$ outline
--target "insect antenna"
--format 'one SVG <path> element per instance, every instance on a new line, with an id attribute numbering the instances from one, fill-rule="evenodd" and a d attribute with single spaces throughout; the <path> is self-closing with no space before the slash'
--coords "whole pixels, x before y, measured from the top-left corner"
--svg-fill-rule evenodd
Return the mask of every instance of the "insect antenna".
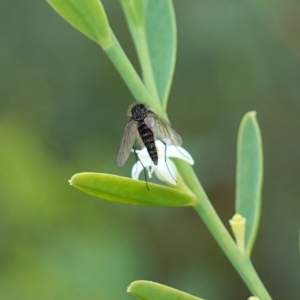
<path id="1" fill-rule="evenodd" d="M 136 147 L 133 147 L 133 151 L 135 155 L 136 160 L 136 164 L 138 160 L 141 164 L 143 168 L 144 172 L 145 179 L 147 190 L 150 191 L 148 184 L 147 176 L 145 168 L 142 162 L 139 158 L 136 152 Z"/>

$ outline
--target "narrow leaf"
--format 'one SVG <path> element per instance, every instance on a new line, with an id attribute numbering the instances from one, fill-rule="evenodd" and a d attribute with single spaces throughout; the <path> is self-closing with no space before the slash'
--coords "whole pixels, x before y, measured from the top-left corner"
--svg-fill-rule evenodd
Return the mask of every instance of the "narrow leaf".
<path id="1" fill-rule="evenodd" d="M 245 239 L 246 251 L 249 256 L 251 253 L 255 240 L 257 234 L 260 216 L 261 204 L 261 196 L 263 177 L 263 162 L 262 143 L 260 131 L 256 118 L 256 112 L 249 112 L 244 117 L 239 128 L 237 152 L 237 166 L 236 189 L 236 212 L 246 218 L 246 232 Z"/>
<path id="2" fill-rule="evenodd" d="M 69 182 L 73 186 L 96 197 L 112 201 L 137 205 L 158 206 L 170 206 L 174 207 L 191 206 L 195 205 L 195 199 L 192 195 L 181 192 L 171 188 L 155 184 L 148 183 L 149 191 L 148 190 L 145 182 L 108 174 L 96 173 L 78 173 L 73 176 Z"/>
<path id="3" fill-rule="evenodd" d="M 101 1 L 97 0 L 47 0 L 48 3 L 64 18 L 72 25 L 80 31 L 91 39 L 98 43 L 103 47 L 109 45 L 111 37 L 110 34 L 110 29 L 106 14 Z"/>
<path id="4" fill-rule="evenodd" d="M 164 108 L 166 108 L 169 93 L 174 72 L 176 55 L 176 28 L 174 8 L 171 0 L 148 0 L 146 8 L 146 30 L 149 52 L 156 84 L 159 97 L 162 102 Z"/>
<path id="5" fill-rule="evenodd" d="M 143 28 L 145 24 L 144 20 L 145 12 L 145 1 L 143 0 L 120 0 L 126 15 L 127 20 L 131 23 L 132 21 L 132 25 L 130 24 L 128 25 L 133 26 L 139 28 Z"/>
<path id="6" fill-rule="evenodd" d="M 153 282 L 147 281 L 135 281 L 128 287 L 127 291 L 133 295 L 137 298 L 141 300 L 156 300 L 160 299 L 167 300 L 204 300 L 199 298 L 178 290 L 164 285 Z"/>

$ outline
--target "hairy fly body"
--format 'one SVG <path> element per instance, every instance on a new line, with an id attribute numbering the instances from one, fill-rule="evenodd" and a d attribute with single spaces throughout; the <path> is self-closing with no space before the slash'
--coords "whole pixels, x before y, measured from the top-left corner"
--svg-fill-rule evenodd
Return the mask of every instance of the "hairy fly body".
<path id="1" fill-rule="evenodd" d="M 138 122 L 137 126 L 138 132 L 143 143 L 147 149 L 148 152 L 151 159 L 156 166 L 158 162 L 158 157 L 157 150 L 155 144 L 154 134 L 153 134 L 152 130 L 148 128 L 144 121 L 144 120 L 140 121 L 136 121 Z"/>
<path id="2" fill-rule="evenodd" d="M 138 103 L 129 107 L 128 114 L 130 118 L 125 128 L 119 148 L 117 156 L 117 163 L 119 167 L 124 165 L 132 149 L 136 149 L 137 145 L 141 144 L 145 146 L 151 159 L 156 166 L 158 162 L 158 155 L 154 140 L 159 140 L 166 144 L 180 146 L 182 143 L 182 139 L 167 121 L 150 110 L 145 104 Z"/>

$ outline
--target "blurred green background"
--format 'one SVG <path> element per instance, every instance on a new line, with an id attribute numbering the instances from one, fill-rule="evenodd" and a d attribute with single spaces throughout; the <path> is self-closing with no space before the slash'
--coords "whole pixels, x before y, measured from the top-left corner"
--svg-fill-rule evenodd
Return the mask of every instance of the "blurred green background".
<path id="1" fill-rule="evenodd" d="M 63 299 L 134 299 L 125 290 L 133 280 L 142 279 L 156 281 L 210 300 L 248 299 L 249 292 L 194 211 L 190 209 L 143 208 L 101 201 L 70 187 L 67 181 L 75 173 L 86 171 L 101 172 L 129 176 L 134 157 L 130 158 L 125 167 L 120 169 L 115 165 L 116 153 L 125 124 L 127 107 L 134 99 L 110 62 L 99 47 L 75 30 L 56 14 L 46 2 L 33 0 L 21 1 L 2 0 L 0 11 L 0 53 L 1 57 L 0 82 L 0 299 L 8 300 Z M 257 110 L 263 138 L 265 159 L 265 179 L 261 226 L 252 257 L 258 272 L 274 299 L 296 300 L 300 298 L 299 279 L 299 227 L 300 195 L 299 190 L 300 154 L 299 122 L 300 102 L 300 2 L 291 0 L 263 1 L 247 1 L 175 0 L 174 4 L 178 25 L 178 51 L 177 64 L 169 102 L 169 115 L 174 126 L 183 137 L 185 147 L 195 159 L 195 170 L 226 226 L 234 211 L 236 140 L 240 120 L 248 110 Z M 138 68 L 135 52 L 118 1 L 106 0 L 104 4 L 111 24 L 127 54 Z"/>

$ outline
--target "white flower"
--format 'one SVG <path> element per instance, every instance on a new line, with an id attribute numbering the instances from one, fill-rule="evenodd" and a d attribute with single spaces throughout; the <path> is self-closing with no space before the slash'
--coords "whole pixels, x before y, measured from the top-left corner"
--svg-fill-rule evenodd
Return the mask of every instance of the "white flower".
<path id="1" fill-rule="evenodd" d="M 194 161 L 190 154 L 184 149 L 182 147 L 171 145 L 166 145 L 159 140 L 156 140 L 155 143 L 157 149 L 158 159 L 158 163 L 156 166 L 151 159 L 145 146 L 140 150 L 135 150 L 138 157 L 138 161 L 133 166 L 131 175 L 133 179 L 137 179 L 144 168 L 148 171 L 148 177 L 151 178 L 154 171 L 159 179 L 166 182 L 176 185 L 177 169 L 175 165 L 168 157 L 173 157 L 181 159 L 187 162 L 192 165 L 194 164 Z"/>

